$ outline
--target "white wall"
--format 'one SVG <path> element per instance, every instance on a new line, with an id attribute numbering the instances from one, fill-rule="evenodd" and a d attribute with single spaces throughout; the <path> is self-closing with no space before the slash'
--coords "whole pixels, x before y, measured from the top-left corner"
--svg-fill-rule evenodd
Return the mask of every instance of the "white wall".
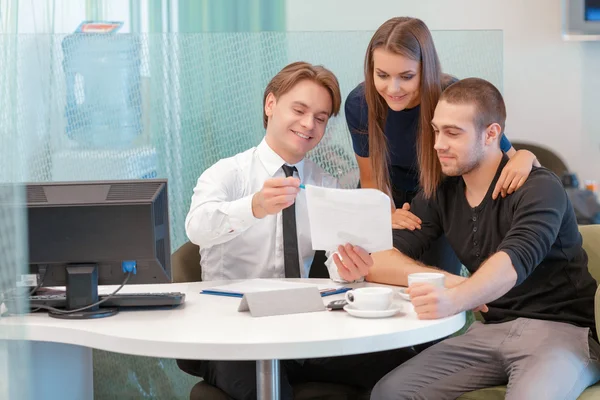
<path id="1" fill-rule="evenodd" d="M 504 74 L 503 91 L 508 111 L 507 132 L 510 139 L 544 144 L 559 153 L 580 179 L 600 179 L 600 42 L 586 43 L 563 41 L 561 37 L 561 0 L 303 0 L 286 0 L 287 26 L 289 31 L 374 30 L 387 19 L 396 16 L 410 16 L 420 18 L 433 30 L 480 30 L 499 29 L 504 32 Z"/>

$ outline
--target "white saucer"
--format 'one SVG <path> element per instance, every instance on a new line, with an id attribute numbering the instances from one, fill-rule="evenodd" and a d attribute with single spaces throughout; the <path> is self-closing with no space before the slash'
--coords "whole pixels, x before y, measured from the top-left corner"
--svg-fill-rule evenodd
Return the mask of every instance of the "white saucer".
<path id="1" fill-rule="evenodd" d="M 354 317 L 365 318 L 383 318 L 390 317 L 394 315 L 399 312 L 402 308 L 394 304 L 389 308 L 385 310 L 359 310 L 348 304 L 344 306 L 344 310 Z"/>
<path id="2" fill-rule="evenodd" d="M 407 301 L 411 301 L 410 296 L 406 293 L 406 289 L 408 288 L 400 288 L 397 293 L 403 299 Z"/>

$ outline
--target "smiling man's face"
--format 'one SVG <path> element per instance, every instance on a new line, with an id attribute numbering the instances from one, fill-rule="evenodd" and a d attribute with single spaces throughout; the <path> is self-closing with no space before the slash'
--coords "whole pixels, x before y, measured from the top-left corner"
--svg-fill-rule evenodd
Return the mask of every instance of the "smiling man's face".
<path id="1" fill-rule="evenodd" d="M 276 98 L 272 93 L 268 94 L 265 103 L 265 113 L 268 118 L 266 136 L 269 146 L 288 163 L 295 164 L 304 158 L 307 152 L 313 149 L 322 139 L 332 110 L 332 99 L 327 89 L 315 82 L 308 80 L 302 80 L 286 93 Z"/>

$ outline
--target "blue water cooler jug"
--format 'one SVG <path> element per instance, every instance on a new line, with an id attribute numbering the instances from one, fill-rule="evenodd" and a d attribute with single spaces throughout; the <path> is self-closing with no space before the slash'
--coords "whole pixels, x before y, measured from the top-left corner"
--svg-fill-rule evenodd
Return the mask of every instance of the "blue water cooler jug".
<path id="1" fill-rule="evenodd" d="M 125 148 L 131 146 L 142 131 L 142 108 L 140 62 L 141 45 L 139 36 L 124 34 L 98 34 L 76 33 L 65 37 L 61 44 L 64 56 L 63 65 L 66 87 L 66 135 L 80 146 L 87 148 Z"/>

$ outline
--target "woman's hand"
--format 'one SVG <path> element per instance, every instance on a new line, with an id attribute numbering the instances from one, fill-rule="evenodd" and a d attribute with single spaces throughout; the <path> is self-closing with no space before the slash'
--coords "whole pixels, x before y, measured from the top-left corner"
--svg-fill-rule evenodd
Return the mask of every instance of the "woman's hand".
<path id="1" fill-rule="evenodd" d="M 415 215 L 409 211 L 410 209 L 410 204 L 405 202 L 401 209 L 396 209 L 392 214 L 392 229 L 407 229 L 412 230 L 417 229 L 421 229 L 421 225 L 422 221 Z"/>
<path id="2" fill-rule="evenodd" d="M 503 169 L 492 194 L 492 198 L 496 199 L 500 193 L 503 198 L 511 194 L 520 188 L 524 184 L 528 177 L 536 160 L 535 154 L 527 150 L 518 150 L 511 158 Z"/>

